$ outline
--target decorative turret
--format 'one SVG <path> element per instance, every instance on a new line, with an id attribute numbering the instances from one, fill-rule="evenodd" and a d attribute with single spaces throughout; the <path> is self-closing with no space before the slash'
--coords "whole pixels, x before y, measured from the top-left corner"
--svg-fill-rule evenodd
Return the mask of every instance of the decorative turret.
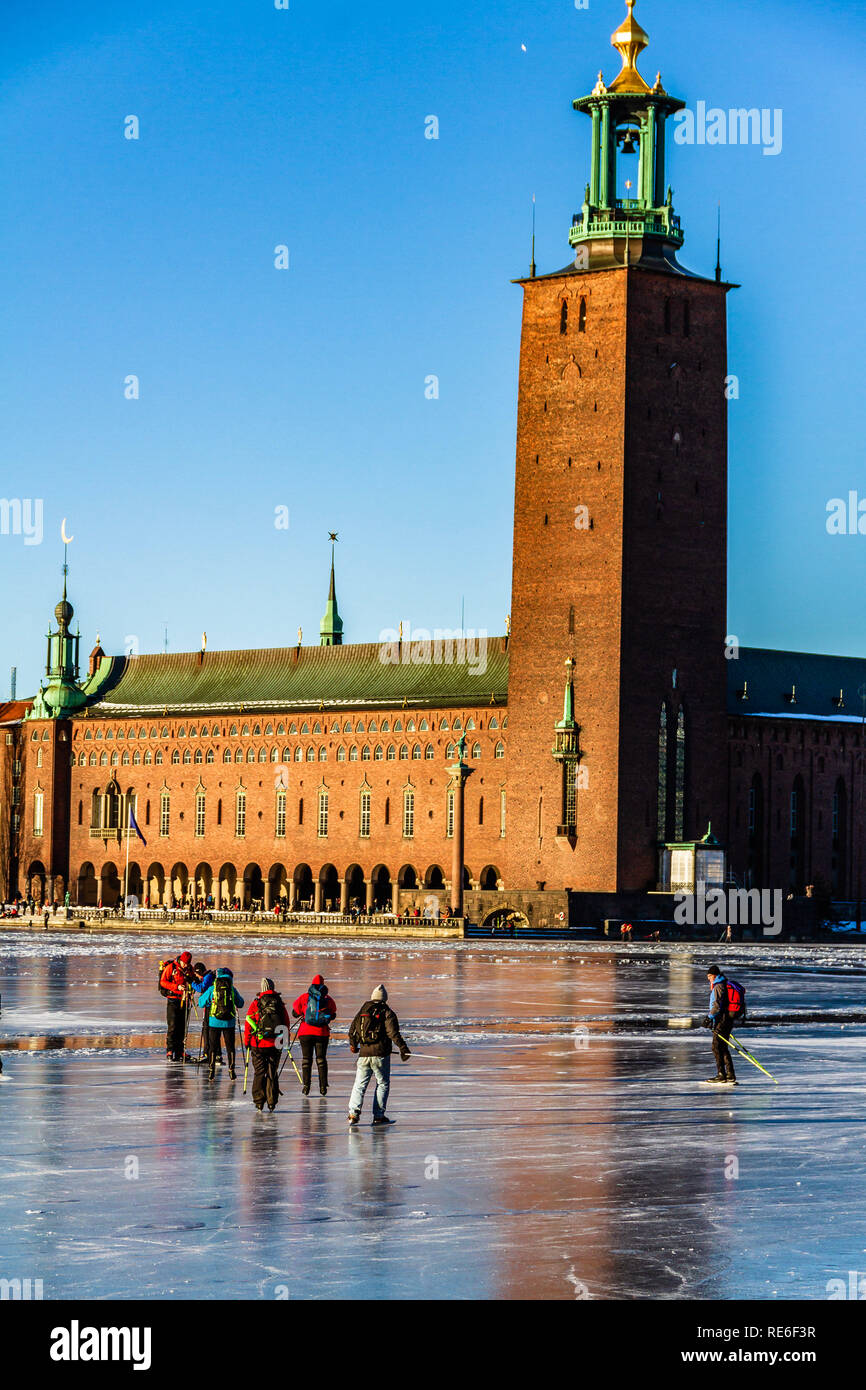
<path id="1" fill-rule="evenodd" d="M 328 533 L 332 546 L 332 556 L 329 591 L 325 614 L 320 625 L 320 646 L 331 646 L 342 645 L 343 639 L 343 623 L 338 611 L 335 589 L 335 544 L 338 538 L 337 533 Z"/>
<path id="2" fill-rule="evenodd" d="M 574 659 L 570 656 L 565 663 L 567 674 L 564 699 L 563 718 L 555 725 L 555 738 L 552 754 L 562 768 L 562 819 L 557 828 L 557 836 L 566 839 L 573 849 L 577 839 L 577 805 L 578 767 L 582 754 L 579 743 L 580 727 L 574 719 L 574 688 L 573 681 Z"/>
<path id="3" fill-rule="evenodd" d="M 633 15 L 635 0 L 627 0 L 628 16 L 610 38 L 622 61 L 621 71 L 607 87 L 600 72 L 591 95 L 574 100 L 573 108 L 590 116 L 592 123 L 590 179 L 581 213 L 575 216 L 568 240 L 576 251 L 575 268 L 592 269 L 613 265 L 666 261 L 676 267 L 676 252 L 684 241 L 678 217 L 674 216 L 670 188 L 665 192 L 665 123 L 669 115 L 683 108 L 686 103 L 665 93 L 659 74 L 651 88 L 637 69 L 637 59 L 650 40 Z M 617 196 L 631 188 L 619 188 L 618 155 L 638 154 L 636 197 Z"/>
<path id="4" fill-rule="evenodd" d="M 35 718 L 57 718 L 65 716 L 84 705 L 87 700 L 78 683 L 80 633 L 73 634 L 70 630 L 74 609 L 67 597 L 67 583 L 68 565 L 64 556 L 62 598 L 55 608 L 54 613 L 57 629 L 53 632 L 50 627 L 47 636 L 46 680 L 41 686 L 28 717 Z"/>

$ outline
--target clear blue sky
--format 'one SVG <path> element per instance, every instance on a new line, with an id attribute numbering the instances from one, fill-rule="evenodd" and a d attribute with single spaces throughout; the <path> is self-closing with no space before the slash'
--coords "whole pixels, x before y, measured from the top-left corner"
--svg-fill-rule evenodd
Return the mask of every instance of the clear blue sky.
<path id="1" fill-rule="evenodd" d="M 112 652 L 134 633 L 144 651 L 161 647 L 165 620 L 172 648 L 236 647 L 315 641 L 326 595 L 329 529 L 339 530 L 338 594 L 348 640 L 374 640 L 386 625 L 456 626 L 464 594 L 467 625 L 501 632 L 510 601 L 514 444 L 521 291 L 508 282 L 528 267 L 530 197 L 537 194 L 539 270 L 555 270 L 568 260 L 567 232 L 588 175 L 587 123 L 569 104 L 619 67 L 608 36 L 624 15 L 623 0 L 508 0 L 468 6 L 464 0 L 293 0 L 287 13 L 268 0 L 5 1 L 0 12 L 0 270 L 5 327 L 0 362 L 2 496 L 45 498 L 45 542 L 0 536 L 0 694 L 17 663 L 20 694 L 34 691 L 44 657 L 43 633 L 60 591 L 60 519 L 71 530 L 71 594 L 87 651 L 97 631 Z M 690 104 L 783 108 L 783 153 L 770 158 L 754 147 L 673 147 L 670 173 L 686 233 L 684 264 L 712 273 L 717 200 L 723 204 L 723 271 L 743 287 L 730 296 L 730 367 L 741 379 L 741 399 L 730 404 L 730 629 L 743 643 L 864 655 L 866 536 L 827 536 L 826 500 L 866 488 L 864 457 L 862 180 L 856 173 L 861 125 L 864 20 L 855 3 L 638 0 L 637 15 L 652 39 L 640 66 Z M 291 269 L 274 270 L 273 248 L 289 245 Z M 141 399 L 124 400 L 124 377 L 139 375 Z M 139 116 L 141 139 L 123 139 L 124 117 Z M 424 139 L 424 118 L 439 117 L 440 140 Z M 440 399 L 424 399 L 427 375 L 440 377 Z M 273 527 L 278 505 L 290 507 L 289 531 Z"/>

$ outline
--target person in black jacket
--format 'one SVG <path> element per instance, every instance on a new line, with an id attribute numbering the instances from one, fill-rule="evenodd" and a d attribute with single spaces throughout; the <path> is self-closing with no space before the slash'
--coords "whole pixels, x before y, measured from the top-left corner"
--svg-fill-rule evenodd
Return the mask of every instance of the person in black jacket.
<path id="1" fill-rule="evenodd" d="M 727 981 L 717 965 L 711 965 L 707 971 L 707 980 L 710 986 L 709 1012 L 704 1022 L 705 1026 L 712 1029 L 712 1048 L 716 1066 L 716 1076 L 709 1079 L 707 1084 L 736 1085 L 737 1082 L 728 1041 L 734 1020 L 731 1014 L 728 996 Z"/>
<path id="2" fill-rule="evenodd" d="M 348 1038 L 352 1054 L 359 1054 L 355 1080 L 349 1104 L 348 1119 L 350 1127 L 358 1124 L 365 1094 L 372 1077 L 377 1078 L 373 1101 L 373 1125 L 384 1125 L 392 1123 L 385 1113 L 390 1087 L 390 1068 L 392 1048 L 396 1045 L 403 1061 L 408 1060 L 411 1051 L 400 1033 L 398 1017 L 387 1004 L 388 995 L 384 985 L 379 985 L 356 1015 L 349 1029 Z"/>

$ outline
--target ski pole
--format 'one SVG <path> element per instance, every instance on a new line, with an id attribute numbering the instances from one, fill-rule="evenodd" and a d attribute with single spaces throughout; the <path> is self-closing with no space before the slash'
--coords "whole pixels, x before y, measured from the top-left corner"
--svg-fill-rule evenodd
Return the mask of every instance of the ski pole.
<path id="1" fill-rule="evenodd" d="M 281 1076 L 286 1062 L 291 1054 L 291 1049 L 293 1042 L 297 1039 L 302 1020 L 299 1019 L 297 1024 L 294 1038 L 292 1038 L 290 1028 L 289 1039 L 286 1054 L 283 1059 L 278 1074 L 278 1081 Z"/>
<path id="2" fill-rule="evenodd" d="M 747 1051 L 739 1041 L 730 1034 L 726 1041 L 734 1044 L 740 1054 L 748 1060 L 777 1085 L 778 1082 L 757 1060 L 751 1053 Z"/>
<path id="3" fill-rule="evenodd" d="M 244 1058 L 245 1062 L 244 1069 L 244 1076 L 243 1093 L 245 1096 L 247 1089 L 248 1072 L 249 1064 L 250 1045 L 246 1046 L 244 1050 Z"/>

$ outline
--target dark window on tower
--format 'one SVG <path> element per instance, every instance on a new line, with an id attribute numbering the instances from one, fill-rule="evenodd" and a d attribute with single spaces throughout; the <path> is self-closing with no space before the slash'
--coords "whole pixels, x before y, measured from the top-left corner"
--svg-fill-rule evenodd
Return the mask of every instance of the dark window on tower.
<path id="1" fill-rule="evenodd" d="M 569 634 L 573 635 L 575 631 L 575 610 L 573 605 L 569 608 L 568 630 Z"/>
<path id="2" fill-rule="evenodd" d="M 478 823 L 480 827 L 484 824 L 484 799 L 482 795 L 479 800 L 479 808 Z"/>
<path id="3" fill-rule="evenodd" d="M 304 813 L 304 801 L 302 796 L 299 800 L 298 821 L 298 825 L 303 825 Z"/>
<path id="4" fill-rule="evenodd" d="M 674 840 L 682 841 L 684 835 L 686 737 L 685 714 L 681 706 L 677 716 L 675 765 L 675 809 Z"/>
<path id="5" fill-rule="evenodd" d="M 560 333 L 564 335 L 567 331 L 568 317 L 568 306 L 567 301 L 564 300 L 561 305 L 560 324 Z"/>
<path id="6" fill-rule="evenodd" d="M 671 332 L 671 300 L 669 297 L 664 300 L 664 332 L 669 335 Z"/>
<path id="7" fill-rule="evenodd" d="M 667 839 L 667 804 L 668 768 L 667 713 L 666 704 L 663 701 L 660 712 L 658 739 L 658 779 L 657 802 L 657 839 L 663 844 Z"/>
<path id="8" fill-rule="evenodd" d="M 150 824 L 150 801 L 149 798 L 146 802 L 145 813 L 145 823 L 148 827 Z"/>
<path id="9" fill-rule="evenodd" d="M 217 814 L 216 819 L 217 825 L 221 825 L 222 821 L 222 799 L 218 797 L 217 804 Z"/>
<path id="10" fill-rule="evenodd" d="M 390 797 L 386 797 L 385 802 L 385 809 L 384 822 L 386 826 L 390 824 Z"/>
<path id="11" fill-rule="evenodd" d="M 78 806 L 78 825 L 83 825 L 83 805 L 82 801 L 79 801 Z"/>
<path id="12" fill-rule="evenodd" d="M 582 296 L 579 306 L 579 310 L 578 331 L 583 334 L 586 330 L 586 300 Z"/>

